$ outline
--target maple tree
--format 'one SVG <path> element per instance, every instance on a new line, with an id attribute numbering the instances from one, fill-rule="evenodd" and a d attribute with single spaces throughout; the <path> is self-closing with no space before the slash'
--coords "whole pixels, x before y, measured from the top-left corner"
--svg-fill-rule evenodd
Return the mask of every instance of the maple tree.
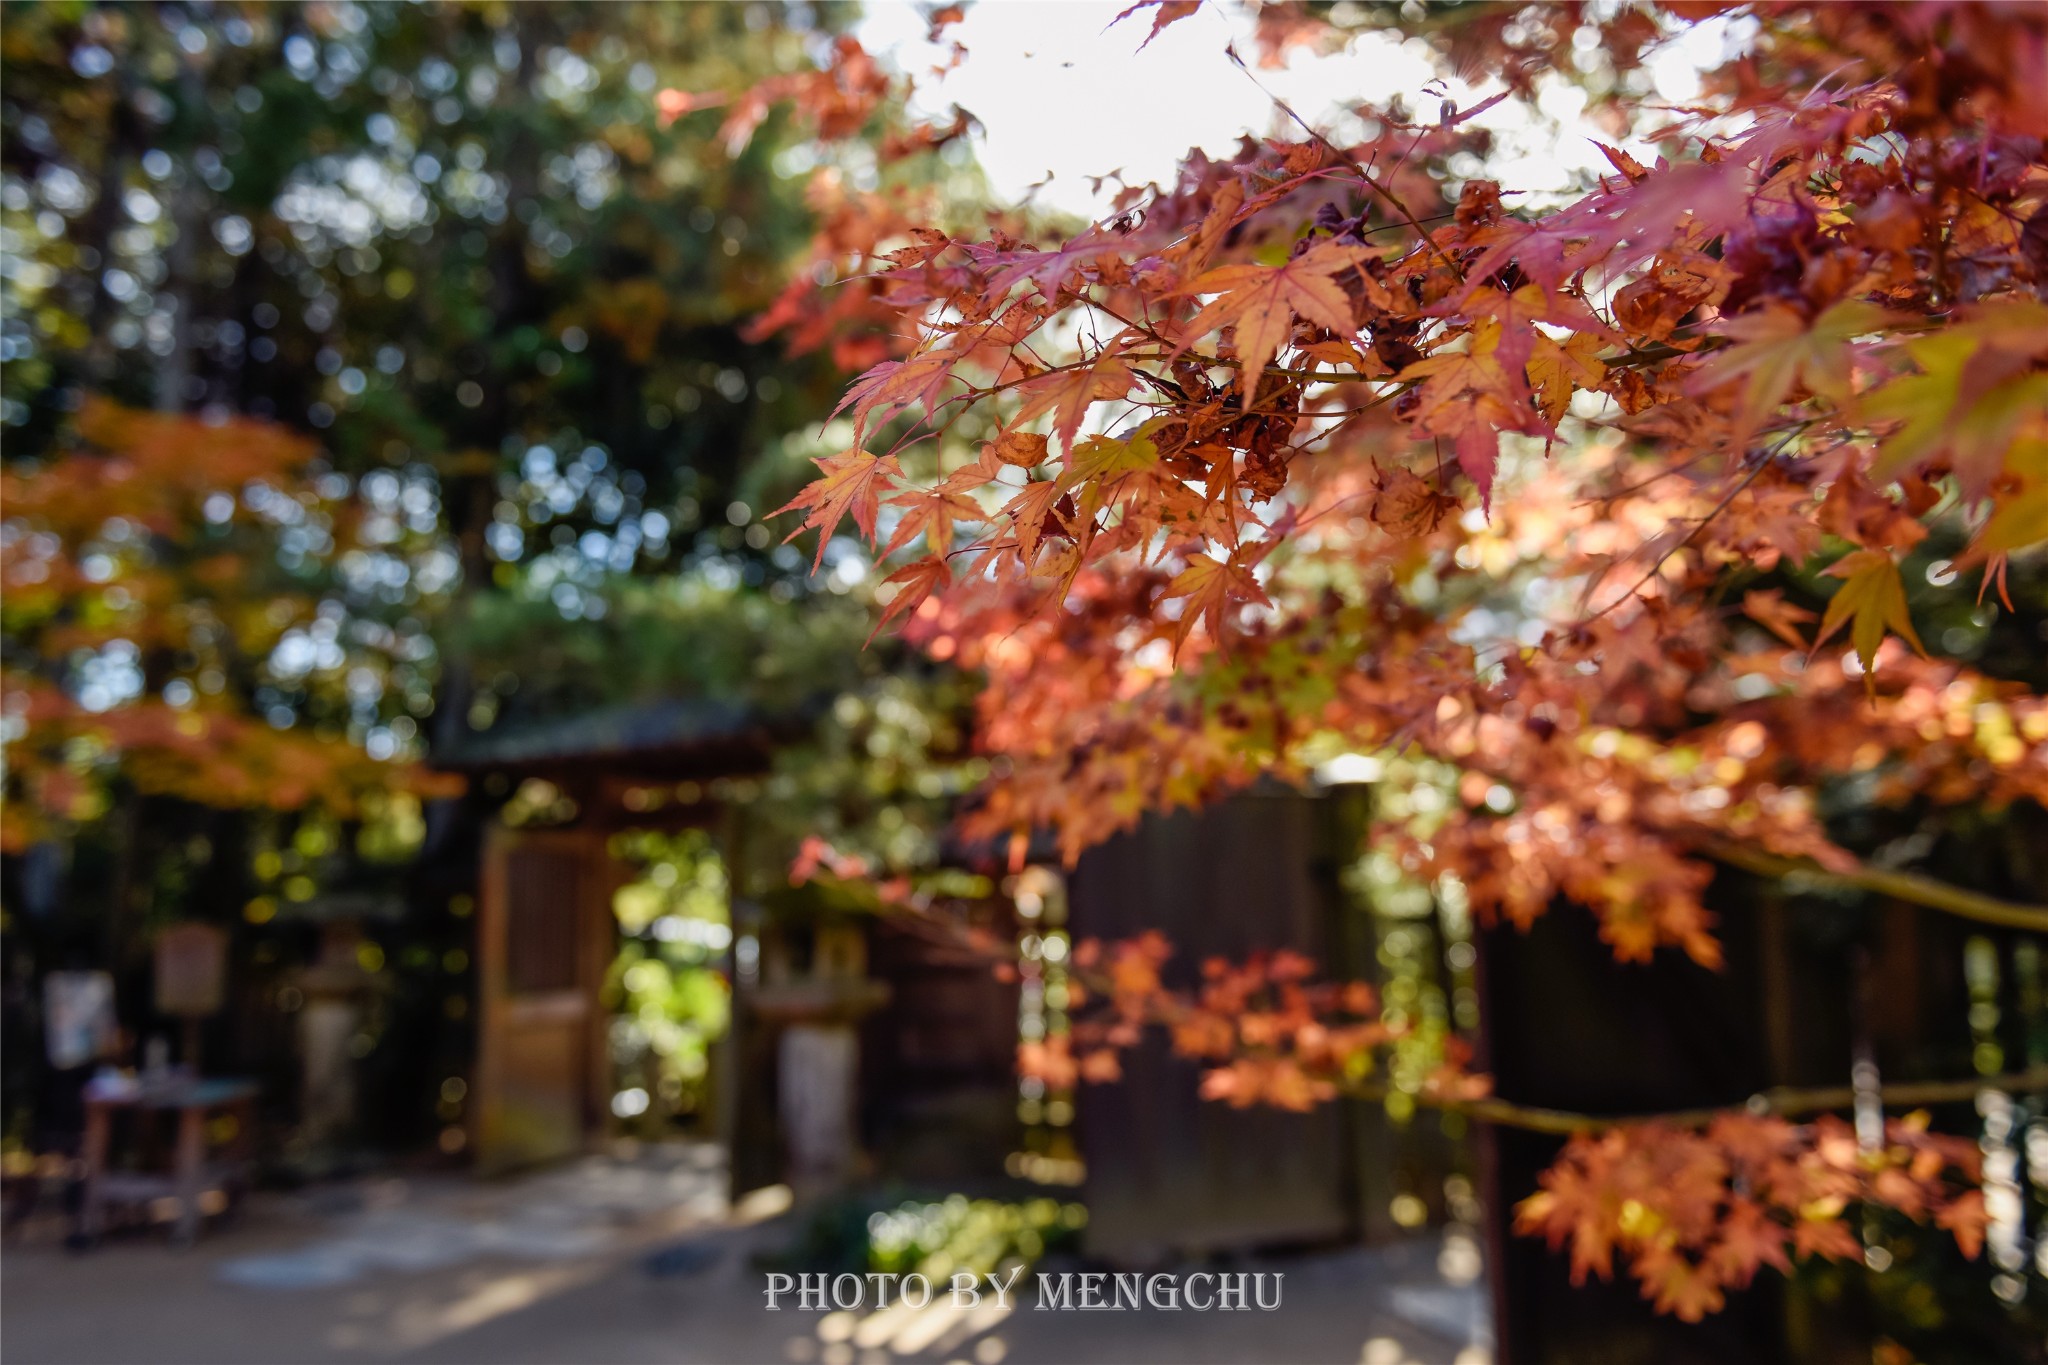
<path id="1" fill-rule="evenodd" d="M 815 249 L 840 282 L 797 281 L 768 320 L 807 347 L 844 332 L 881 352 L 846 394 L 852 441 L 786 509 L 823 542 L 847 525 L 891 563 L 889 618 L 929 654 L 982 672 L 979 741 L 998 763 L 961 822 L 1023 856 L 1034 831 L 1053 831 L 1067 859 L 1154 811 L 1202 803 L 1267 776 L 1303 781 L 1331 755 L 1401 750 L 1449 766 L 1454 800 L 1380 819 L 1371 838 L 1415 878 L 1458 885 L 1479 914 L 1519 924 L 1576 905 L 1625 962 L 1672 950 L 1717 967 L 1722 951 L 1705 898 L 1717 865 L 1880 893 L 1933 911 L 2040 933 L 2048 913 L 1995 874 L 1972 886 L 1870 861 L 1870 847 L 1831 816 L 1842 786 L 1937 833 L 1958 819 L 2048 803 L 2048 699 L 2037 637 L 2048 507 L 2048 117 L 2040 64 L 2048 18 L 2031 6 L 1768 4 L 1457 6 L 1419 26 L 1450 71 L 1498 75 L 1504 89 L 1475 109 L 1365 108 L 1340 136 L 1279 107 L 1289 130 L 1118 195 L 1108 218 L 1074 233 L 1008 213 L 981 229 L 939 231 L 895 202 L 845 200 Z M 1607 1273 L 1619 1254 L 1659 1308 L 1696 1320 L 1764 1267 L 1861 1253 L 1843 1211 L 1859 1201 L 1934 1219 L 1974 1253 L 1986 1222 L 1970 1145 L 1929 1136 L 1915 1116 L 1867 1131 L 1738 1112 L 1652 1126 L 1581 1125 L 1520 1220 L 1572 1248 L 1576 1273 Z M 1056 1077 L 1115 1074 L 1114 1050 L 1154 1022 L 1213 1064 L 1209 1094 L 1299 1106 L 1338 1093 L 1387 1039 L 1365 1000 L 1302 986 L 1299 964 L 1217 965 L 1195 998 L 1158 988 L 1155 944 L 1117 948 L 1097 1031 L 1033 1046 L 1024 1063 Z M 1486 178 L 1486 107 L 1582 81 L 1616 143 L 1601 143 L 1611 173 L 1548 201 Z M 1745 38 L 1683 109 L 1658 106 L 1637 73 L 1651 48 L 1708 18 L 1739 20 Z M 1344 40 L 1320 8 L 1279 4 L 1258 11 L 1267 54 Z M 1484 1080 L 1450 1067 L 1425 1100 L 1484 1105 Z M 1353 6 L 1353 22 L 1400 29 L 1407 9 Z M 1199 7 L 1137 4 L 1155 32 Z M 1972 629 L 1926 630 L 1926 613 L 1962 610 Z"/>
<path id="2" fill-rule="evenodd" d="M 336 557 L 356 547 L 362 509 L 321 494 L 311 442 L 270 424 L 234 419 L 212 424 L 181 416 L 135 412 L 92 398 L 76 422 L 81 448 L 35 472 L 0 475 L 9 521 L 0 541 L 0 581 L 5 587 L 7 754 L 4 846 L 12 853 L 104 815 L 117 776 L 142 793 L 227 808 L 292 810 L 316 804 L 353 819 L 367 794 L 446 795 L 460 783 L 371 757 L 357 738 L 329 725 L 309 734 L 278 727 L 255 714 L 251 660 L 276 658 L 288 640 L 331 639 L 333 622 L 322 610 L 319 585 L 282 567 L 279 540 L 294 531 L 324 541 Z M 412 642 L 396 632 L 351 660 L 357 670 L 403 671 Z"/>

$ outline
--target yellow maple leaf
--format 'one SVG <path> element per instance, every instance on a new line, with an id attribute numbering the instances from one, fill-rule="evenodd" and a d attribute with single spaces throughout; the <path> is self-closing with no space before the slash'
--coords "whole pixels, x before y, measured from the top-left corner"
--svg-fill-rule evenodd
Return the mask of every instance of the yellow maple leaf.
<path id="1" fill-rule="evenodd" d="M 2048 409 L 2048 374 L 2034 368 L 2048 352 L 2048 308 L 2028 302 L 1981 307 L 1966 321 L 1905 346 L 1920 372 L 1901 375 L 1864 395 L 1857 406 L 1865 421 L 1899 424 L 1882 442 L 1872 473 L 1880 480 L 1892 479 L 1946 454 L 1967 496 L 1982 497 L 2006 470 L 2024 476 L 2028 445 L 2019 437 L 2025 423 Z"/>
<path id="2" fill-rule="evenodd" d="M 1923 656 L 1925 651 L 1913 627 L 1898 566 L 1890 556 L 1878 550 L 1863 549 L 1846 556 L 1828 569 L 1826 574 L 1844 579 L 1843 585 L 1829 601 L 1815 645 L 1817 649 L 1848 623 L 1852 646 L 1864 670 L 1867 686 L 1875 686 L 1871 681 L 1877 650 L 1888 630 L 1898 634 Z"/>
<path id="3" fill-rule="evenodd" d="M 2048 539 L 2048 480 L 2044 480 L 1999 502 L 1971 548 L 1974 554 L 2004 554 Z"/>
<path id="4" fill-rule="evenodd" d="M 1068 482 L 1101 478 L 1120 473 L 1132 473 L 1151 468 L 1158 463 L 1158 453 L 1150 431 L 1162 423 L 1150 422 L 1127 438 L 1091 437 L 1078 443 L 1070 457 Z"/>
<path id="5" fill-rule="evenodd" d="M 1488 318 L 1477 324 L 1469 335 L 1469 343 L 1460 348 L 1442 348 L 1408 366 L 1394 376 L 1396 382 L 1424 379 L 1418 411 L 1427 412 L 1467 393 L 1495 392 L 1503 388 L 1506 376 L 1497 355 L 1500 342 L 1499 324 Z"/>

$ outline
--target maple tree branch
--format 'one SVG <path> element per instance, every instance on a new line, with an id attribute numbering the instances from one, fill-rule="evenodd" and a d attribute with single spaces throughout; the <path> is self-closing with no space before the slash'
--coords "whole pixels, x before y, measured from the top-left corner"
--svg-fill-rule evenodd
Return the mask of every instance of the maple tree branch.
<path id="1" fill-rule="evenodd" d="M 1418 1094 L 1412 1097 L 1416 1104 L 1495 1125 L 1562 1136 L 1593 1134 L 1619 1127 L 1650 1123 L 1691 1128 L 1700 1127 L 1721 1116 L 1736 1114 L 1793 1117 L 1843 1109 L 1855 1103 L 1859 1092 L 1849 1085 L 1811 1088 L 1778 1087 L 1760 1092 L 1745 1104 L 1615 1116 L 1603 1116 L 1522 1104 L 1494 1097 L 1463 1099 Z M 1881 1086 L 1877 1093 L 1882 1103 L 1896 1108 L 1967 1101 L 1986 1089 L 2028 1091 L 2048 1089 L 2048 1065 L 2038 1065 L 2023 1071 L 1958 1080 L 1895 1083 Z M 1385 1099 L 1391 1089 L 1382 1082 L 1358 1082 L 1344 1086 L 1346 1096 L 1371 1100 Z"/>
<path id="2" fill-rule="evenodd" d="M 1763 876 L 1781 880 L 1799 879 L 1811 884 L 1870 892 L 1982 923 L 2037 932 L 2048 932 L 2048 907 L 2008 902 L 1915 873 L 1859 866 L 1843 871 L 1830 870 L 1804 859 L 1783 856 L 1749 846 L 1717 840 L 1702 845 L 1701 851 L 1717 860 Z"/>
<path id="3" fill-rule="evenodd" d="M 1654 580 L 1673 557 L 1691 545 L 1735 500 L 1784 449 L 1812 423 L 1803 421 L 1786 434 L 1777 445 L 1754 461 L 1747 472 L 1728 491 L 1710 512 L 1696 523 L 1684 538 L 1663 551 L 1645 574 L 1626 592 L 1604 607 L 1579 621 L 1576 627 L 1581 628 L 1600 619 L 1624 603 L 1637 599 L 1638 594 Z M 1584 600 L 1590 602 L 1593 590 L 1600 584 L 1597 579 Z"/>
<path id="4" fill-rule="evenodd" d="M 1450 270 L 1461 283 L 1466 279 L 1462 268 L 1421 224 L 1403 200 L 1389 187 L 1381 183 L 1356 156 L 1342 149 L 1300 115 L 1288 102 L 1272 92 L 1254 75 L 1232 44 L 1225 47 L 1225 54 L 1249 80 L 1314 141 L 1346 164 L 1373 191 L 1382 197 Z"/>
<path id="5" fill-rule="evenodd" d="M 1573 505 L 1580 507 L 1612 504 L 1652 486 L 1662 480 L 1676 475 L 1692 467 L 1716 452 L 1711 449 L 1703 449 L 1681 462 L 1640 481 L 1581 499 Z"/>
<path id="6" fill-rule="evenodd" d="M 1600 1133 L 1614 1128 L 1652 1123 L 1697 1129 L 1727 1115 L 1798 1117 L 1848 1108 L 1870 1092 L 1851 1085 L 1819 1087 L 1775 1087 L 1757 1092 L 1744 1103 L 1622 1115 L 1600 1115 L 1520 1103 L 1495 1096 L 1466 1097 L 1413 1092 L 1409 1096 L 1416 1105 L 1503 1127 L 1567 1137 Z M 1885 1107 L 1910 1108 L 1967 1101 L 1986 1090 L 2025 1092 L 2048 1090 L 2048 1064 L 2037 1064 L 2020 1071 L 1960 1079 L 1895 1082 L 1878 1086 L 1877 1097 Z M 894 908 L 909 919 L 923 923 L 953 945 L 994 961 L 1008 962 L 1009 944 L 935 915 L 930 908 L 900 903 Z M 1374 1102 L 1385 1101 L 1396 1089 L 1384 1078 L 1341 1081 L 1338 1089 L 1345 1097 Z M 1077 970 L 1074 975 L 1101 996 L 1113 996 L 1115 986 L 1101 975 Z M 1171 1025 L 1177 1015 L 1169 1014 L 1150 1021 Z"/>

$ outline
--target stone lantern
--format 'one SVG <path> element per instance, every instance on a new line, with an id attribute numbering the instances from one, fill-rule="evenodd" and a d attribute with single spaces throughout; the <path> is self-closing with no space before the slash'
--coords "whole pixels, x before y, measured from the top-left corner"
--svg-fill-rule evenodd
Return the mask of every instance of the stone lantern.
<path id="1" fill-rule="evenodd" d="M 395 898 L 360 892 L 341 892 L 319 897 L 299 909 L 297 915 L 318 925 L 319 939 L 315 959 L 296 973 L 291 984 L 300 997 L 296 1019 L 301 1072 L 300 1121 L 291 1145 L 296 1159 L 317 1171 L 342 1160 L 355 1135 L 359 1112 L 357 1079 L 358 1059 L 357 1040 L 368 1024 L 379 985 L 377 976 L 363 965 L 361 950 L 365 922 L 394 918 L 404 908 Z"/>
<path id="2" fill-rule="evenodd" d="M 867 976 L 867 943 L 864 929 L 856 917 L 830 916 L 804 921 L 788 917 L 770 926 L 763 937 L 760 984 L 751 994 L 751 1009 L 762 1022 L 779 1030 L 776 1049 L 778 1079 L 776 1099 L 789 1185 L 799 1197 L 826 1192 L 843 1185 L 855 1170 L 859 1154 L 857 1126 L 860 1021 L 889 1000 L 889 986 Z"/>

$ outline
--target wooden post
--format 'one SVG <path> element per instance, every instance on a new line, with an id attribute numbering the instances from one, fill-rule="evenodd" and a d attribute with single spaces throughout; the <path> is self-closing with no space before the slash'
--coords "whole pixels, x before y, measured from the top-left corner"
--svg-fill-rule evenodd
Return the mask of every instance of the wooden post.
<path id="1" fill-rule="evenodd" d="M 173 1234 L 173 1243 L 182 1249 L 196 1243 L 201 1218 L 200 1197 L 205 1183 L 206 1129 L 207 1106 L 194 1100 L 180 1105 L 175 1160 L 175 1191 L 178 1204 L 178 1214 Z"/>
<path id="2" fill-rule="evenodd" d="M 111 1141 L 112 1105 L 88 1097 L 85 1102 L 86 1124 L 82 1147 L 85 1177 L 78 1229 L 81 1239 L 91 1243 L 104 1232 L 105 1176 Z"/>

